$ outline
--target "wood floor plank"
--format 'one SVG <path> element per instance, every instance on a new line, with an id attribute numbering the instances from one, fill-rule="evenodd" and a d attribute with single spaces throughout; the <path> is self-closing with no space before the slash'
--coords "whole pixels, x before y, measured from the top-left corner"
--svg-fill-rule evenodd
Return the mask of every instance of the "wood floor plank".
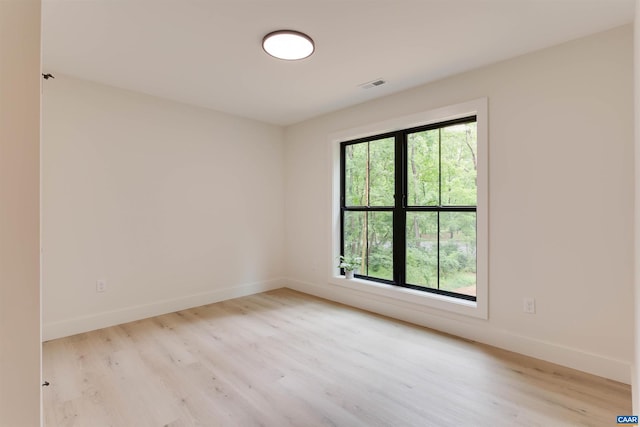
<path id="1" fill-rule="evenodd" d="M 43 376 L 52 384 L 43 390 L 45 427 L 244 426 L 367 426 L 592 426 L 615 425 L 615 415 L 631 414 L 631 394 L 629 386 L 509 352 L 485 346 L 292 291 L 281 289 L 47 342 L 43 346 Z"/>

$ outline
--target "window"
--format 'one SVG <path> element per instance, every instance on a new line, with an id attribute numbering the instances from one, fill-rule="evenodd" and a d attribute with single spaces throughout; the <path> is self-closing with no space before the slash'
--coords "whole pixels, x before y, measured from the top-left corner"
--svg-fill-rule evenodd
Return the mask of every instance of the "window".
<path id="1" fill-rule="evenodd" d="M 357 261 L 356 278 L 423 291 L 469 301 L 477 301 L 477 287 L 478 133 L 476 114 L 463 117 L 340 143 L 340 253 Z"/>

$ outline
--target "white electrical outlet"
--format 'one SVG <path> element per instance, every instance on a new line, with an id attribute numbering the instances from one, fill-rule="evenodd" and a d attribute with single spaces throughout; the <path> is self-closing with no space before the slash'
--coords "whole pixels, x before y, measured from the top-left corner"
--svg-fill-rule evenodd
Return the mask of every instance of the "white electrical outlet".
<path id="1" fill-rule="evenodd" d="M 101 292 L 105 292 L 107 289 L 107 283 L 106 279 L 98 279 L 96 283 L 96 292 L 101 293 Z"/>
<path id="2" fill-rule="evenodd" d="M 535 299 L 533 298 L 527 297 L 523 299 L 523 311 L 526 313 L 531 314 L 535 314 Z"/>

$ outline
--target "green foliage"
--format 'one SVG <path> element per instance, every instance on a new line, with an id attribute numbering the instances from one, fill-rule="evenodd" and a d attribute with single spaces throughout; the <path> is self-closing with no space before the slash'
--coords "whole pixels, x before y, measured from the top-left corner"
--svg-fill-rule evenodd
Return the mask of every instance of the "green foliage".
<path id="1" fill-rule="evenodd" d="M 408 198 L 410 206 L 472 206 L 477 204 L 476 191 L 477 166 L 476 157 L 477 147 L 475 123 L 449 126 L 444 128 L 413 133 L 408 136 L 407 144 L 408 162 Z"/>
<path id="2" fill-rule="evenodd" d="M 361 261 L 361 259 L 357 257 L 344 256 L 342 255 L 340 256 L 339 257 L 339 263 L 337 267 L 343 269 L 347 271 L 353 271 L 357 269 L 360 265 Z"/>
<path id="3" fill-rule="evenodd" d="M 406 278 L 407 283 L 426 286 L 426 287 L 437 288 L 437 250 L 423 250 L 419 247 L 411 246 L 408 245 L 407 250 L 406 264 L 407 280 Z"/>
<path id="4" fill-rule="evenodd" d="M 473 206 L 477 205 L 476 172 L 476 123 L 468 123 L 409 134 L 407 138 L 407 197 L 409 206 Z M 406 218 L 406 282 L 417 285 L 450 290 L 475 285 L 476 253 L 476 217 L 474 212 L 408 212 Z M 393 137 L 347 145 L 345 149 L 345 202 L 347 206 L 392 207 L 395 202 L 394 164 L 395 150 Z M 360 259 L 360 272 L 365 275 L 393 280 L 393 217 L 391 211 L 346 211 L 344 219 L 344 252 L 346 256 Z"/>
<path id="5" fill-rule="evenodd" d="M 393 137 L 362 143 L 348 145 L 345 150 L 346 160 L 345 182 L 347 206 L 394 206 L 394 171 L 395 149 Z"/>

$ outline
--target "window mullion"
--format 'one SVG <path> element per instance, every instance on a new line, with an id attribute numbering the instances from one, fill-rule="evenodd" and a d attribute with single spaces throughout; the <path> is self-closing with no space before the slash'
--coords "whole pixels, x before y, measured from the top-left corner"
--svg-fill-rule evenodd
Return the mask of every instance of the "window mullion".
<path id="1" fill-rule="evenodd" d="M 436 211 L 437 223 L 437 237 L 436 241 L 437 259 L 437 289 L 440 289 L 440 274 L 441 270 L 440 247 L 440 239 L 441 235 L 440 222 L 440 211 Z"/>
<path id="2" fill-rule="evenodd" d="M 393 250 L 394 266 L 394 282 L 399 285 L 405 285 L 406 269 L 406 238 L 405 234 L 406 222 L 406 214 L 404 210 L 407 202 L 406 189 L 406 133 L 402 132 L 398 132 L 395 136 L 395 168 L 394 172 L 395 182 L 395 202 L 393 220 L 393 236 L 394 246 Z"/>
<path id="3" fill-rule="evenodd" d="M 340 218 L 340 255 L 345 255 L 344 247 L 345 241 L 344 237 L 345 233 L 344 228 L 345 213 L 346 201 L 346 145 L 341 143 L 340 150 Z M 344 274 L 344 270 L 340 269 L 340 274 Z"/>
<path id="4" fill-rule="evenodd" d="M 476 239 L 472 234 L 459 234 L 457 218 L 464 218 L 464 227 L 469 227 L 469 215 L 478 212 L 478 205 L 459 205 L 459 194 L 450 195 L 451 189 L 443 187 L 450 174 L 456 174 L 460 166 L 457 162 L 449 168 L 449 152 L 442 152 L 448 147 L 449 135 L 443 128 L 477 121 L 476 115 L 362 138 L 341 143 L 340 156 L 340 228 L 340 246 L 343 253 L 347 250 L 346 245 L 362 233 L 362 247 L 348 249 L 353 256 L 362 256 L 365 265 L 359 278 L 475 301 L 475 295 L 465 294 L 466 288 L 459 293 L 458 288 L 463 288 L 467 278 L 461 275 L 449 277 L 449 272 L 456 274 L 468 271 L 455 268 L 455 251 L 456 246 L 468 249 L 471 242 L 460 243 L 461 239 Z M 420 195 L 415 201 L 408 201 L 408 192 L 412 184 L 409 141 L 424 149 L 416 157 L 422 168 L 431 168 L 417 179 L 423 184 Z M 359 192 L 362 188 L 362 180 L 347 188 L 346 183 L 350 176 L 361 180 L 364 166 L 364 190 L 366 199 L 361 206 L 349 206 L 345 197 L 352 199 L 353 187 Z M 436 229 L 419 222 L 420 236 L 416 229 L 416 253 L 406 247 L 409 241 L 414 242 L 413 230 L 407 230 L 409 212 L 419 220 L 436 221 Z M 381 256 L 373 258 L 376 263 L 375 278 L 369 275 L 371 249 Z M 359 219 L 361 231 L 356 230 L 357 225 L 350 223 L 348 235 L 345 229 L 345 221 L 351 221 L 351 217 Z M 355 171 L 346 172 L 351 160 L 346 156 L 351 152 L 360 154 L 353 156 Z M 388 230 L 389 213 L 392 221 L 392 240 L 389 248 Z M 391 178 L 394 199 L 389 201 L 389 182 Z M 372 206 L 371 193 L 372 188 L 376 194 L 376 206 Z M 412 285 L 407 282 L 407 273 L 412 274 Z M 389 249 L 393 250 L 391 266 L 389 262 Z M 373 145 L 386 138 L 385 145 Z M 384 178 L 386 183 L 383 187 L 378 181 Z M 425 136 L 417 135 L 415 142 L 412 136 L 424 132 Z M 393 163 L 390 156 L 393 141 Z M 393 268 L 393 275 L 388 274 L 389 267 Z M 447 177 L 442 176 L 445 168 L 448 173 Z M 435 261 L 436 271 L 430 270 Z M 428 236 L 436 230 L 435 238 Z M 441 264 L 449 261 L 444 270 Z M 433 203 L 433 196 L 437 196 L 437 202 Z M 459 144 L 459 140 L 453 140 L 453 144 Z M 452 230 L 450 238 L 446 230 Z M 437 283 L 433 284 L 433 272 Z M 406 266 L 410 260 L 413 266 Z M 375 239 L 370 241 L 373 232 Z M 425 134 L 432 131 L 431 136 Z"/>
<path id="5" fill-rule="evenodd" d="M 442 128 L 439 128 L 438 131 L 438 210 L 436 215 L 437 217 L 437 243 L 436 247 L 437 253 L 437 289 L 440 289 L 441 258 L 440 243 L 441 236 L 440 221 L 440 209 L 443 205 L 442 198 L 442 138 L 441 140 L 442 132 Z"/>

